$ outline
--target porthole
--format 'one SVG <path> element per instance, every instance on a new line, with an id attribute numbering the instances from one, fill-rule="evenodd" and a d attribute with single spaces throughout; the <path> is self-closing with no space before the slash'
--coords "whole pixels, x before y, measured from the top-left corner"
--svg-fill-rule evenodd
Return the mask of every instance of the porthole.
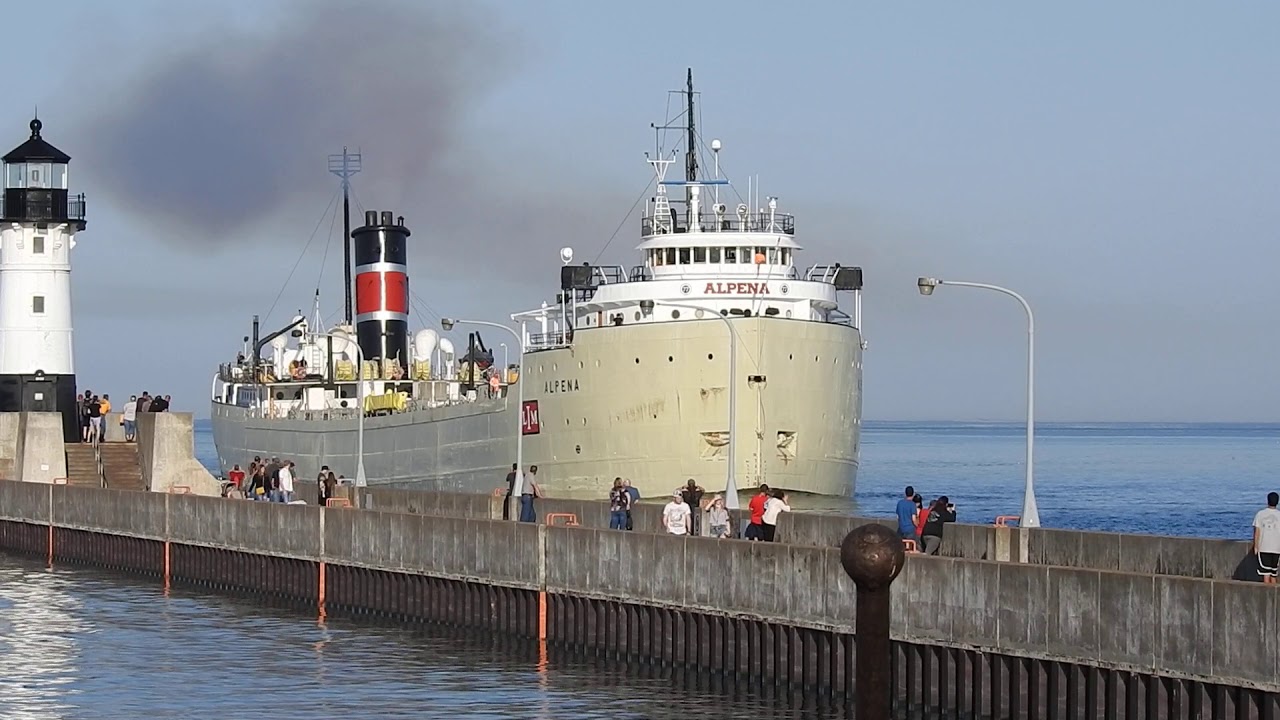
<path id="1" fill-rule="evenodd" d="M 635 358 L 635 364 L 640 364 L 640 360 L 637 356 L 637 358 Z"/>
<path id="2" fill-rule="evenodd" d="M 672 310 L 672 311 L 671 315 L 672 319 L 679 319 L 680 315 L 680 311 L 678 310 Z"/>
<path id="3" fill-rule="evenodd" d="M 818 362 L 819 360 L 819 356 L 816 356 L 815 354 L 815 362 Z"/>
<path id="4" fill-rule="evenodd" d="M 575 445 L 575 453 L 577 454 L 581 454 L 581 446 L 579 445 Z"/>
<path id="5" fill-rule="evenodd" d="M 793 354 L 789 354 L 788 357 L 789 360 L 793 360 L 794 358 Z"/>
<path id="6" fill-rule="evenodd" d="M 587 419 L 584 417 L 582 420 L 583 427 L 587 425 Z"/>
<path id="7" fill-rule="evenodd" d="M 728 314 L 728 310 L 726 309 L 722 309 L 719 313 L 723 316 L 727 316 Z"/>
<path id="8" fill-rule="evenodd" d="M 601 364 L 599 359 L 596 359 L 594 362 L 595 367 L 600 367 L 600 363 Z"/>
<path id="9" fill-rule="evenodd" d="M 673 362 L 674 360 L 673 356 L 669 356 L 668 359 L 669 362 Z"/>
<path id="10" fill-rule="evenodd" d="M 553 363 L 553 372 L 556 371 L 558 371 L 558 363 Z"/>
<path id="11" fill-rule="evenodd" d="M 785 315 L 786 318 L 792 318 L 792 311 L 790 310 L 786 310 Z"/>
<path id="12" fill-rule="evenodd" d="M 583 369 L 584 367 L 584 363 L 581 361 L 579 361 L 578 364 L 580 369 Z M 598 360 L 597 363 L 598 365 Z"/>
<path id="13" fill-rule="evenodd" d="M 570 425 L 570 421 L 569 418 L 565 418 L 565 420 L 566 426 Z"/>
<path id="14" fill-rule="evenodd" d="M 707 358 L 709 360 L 713 360 L 714 356 L 712 353 L 708 353 Z"/>
<path id="15" fill-rule="evenodd" d="M 695 311 L 695 318 L 696 318 L 700 319 L 704 317 L 704 311 L 700 309 L 696 310 Z"/>
<path id="16" fill-rule="evenodd" d="M 636 321 L 640 321 L 641 317 L 641 313 L 638 311 L 634 313 L 634 317 Z"/>

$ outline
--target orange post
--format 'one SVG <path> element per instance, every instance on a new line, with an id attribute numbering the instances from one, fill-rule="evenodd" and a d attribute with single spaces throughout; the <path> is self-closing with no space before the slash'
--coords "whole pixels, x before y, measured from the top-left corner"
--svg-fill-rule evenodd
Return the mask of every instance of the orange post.
<path id="1" fill-rule="evenodd" d="M 911 539 L 903 539 L 904 549 L 908 552 L 919 552 L 918 546 L 915 540 Z"/>
<path id="2" fill-rule="evenodd" d="M 351 506 L 349 499 L 345 498 L 329 498 L 326 502 L 326 506 L 331 508 L 335 507 L 350 508 Z"/>
<path id="3" fill-rule="evenodd" d="M 179 485 L 170 486 L 169 491 L 172 494 L 190 494 L 191 490 L 189 486 Z"/>
<path id="4" fill-rule="evenodd" d="M 318 567 L 319 574 L 318 583 L 318 609 L 320 618 L 323 619 L 326 614 L 325 610 L 326 574 L 326 562 L 320 561 Z"/>
<path id="5" fill-rule="evenodd" d="M 53 565 L 54 553 L 54 527 L 51 521 L 48 530 L 47 553 L 47 565 L 50 569 Z"/>
<path id="6" fill-rule="evenodd" d="M 538 639 L 544 642 L 547 638 L 547 603 L 546 590 L 539 591 Z"/>
<path id="7" fill-rule="evenodd" d="M 996 527 L 1007 527 L 1009 522 L 1020 522 L 1020 516 L 1016 515 L 1001 515 L 996 517 L 994 525 Z"/>
<path id="8" fill-rule="evenodd" d="M 575 513 L 549 513 L 546 517 L 545 525 L 552 526 L 557 525 L 556 520 L 564 520 L 563 526 L 579 526 L 578 520 Z"/>
<path id="9" fill-rule="evenodd" d="M 165 540 L 163 548 L 163 576 L 164 588 L 166 592 L 170 589 L 171 568 L 170 561 L 170 542 Z"/>

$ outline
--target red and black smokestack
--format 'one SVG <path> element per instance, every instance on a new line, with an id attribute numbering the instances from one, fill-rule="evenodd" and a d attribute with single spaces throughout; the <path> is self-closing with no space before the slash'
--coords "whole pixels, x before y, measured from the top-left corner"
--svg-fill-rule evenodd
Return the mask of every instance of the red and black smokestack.
<path id="1" fill-rule="evenodd" d="M 404 226 L 403 217 L 395 219 L 391 211 L 370 211 L 365 212 L 365 225 L 352 231 L 356 296 L 355 318 L 357 341 L 365 360 L 393 360 L 406 369 L 409 361 L 407 242 L 410 231 Z"/>

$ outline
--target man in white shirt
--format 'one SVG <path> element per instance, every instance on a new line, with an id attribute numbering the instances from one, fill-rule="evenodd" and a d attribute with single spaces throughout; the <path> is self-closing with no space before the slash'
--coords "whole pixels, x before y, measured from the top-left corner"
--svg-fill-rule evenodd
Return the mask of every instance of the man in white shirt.
<path id="1" fill-rule="evenodd" d="M 1276 509 L 1280 501 L 1280 494 L 1271 491 L 1267 497 L 1268 506 L 1256 513 L 1253 524 L 1253 549 L 1258 559 L 1259 573 L 1263 578 L 1264 583 L 1273 584 L 1277 583 L 1277 573 L 1280 566 L 1280 509 Z"/>
<path id="2" fill-rule="evenodd" d="M 293 481 L 293 474 L 294 462 L 288 461 L 279 471 L 279 487 L 280 501 L 287 504 L 293 501 L 293 494 L 294 490 Z"/>
<path id="3" fill-rule="evenodd" d="M 662 518 L 663 525 L 667 532 L 674 535 L 688 535 L 689 522 L 692 516 L 690 508 L 684 501 L 680 492 L 675 492 L 672 499 L 664 508 Z"/>

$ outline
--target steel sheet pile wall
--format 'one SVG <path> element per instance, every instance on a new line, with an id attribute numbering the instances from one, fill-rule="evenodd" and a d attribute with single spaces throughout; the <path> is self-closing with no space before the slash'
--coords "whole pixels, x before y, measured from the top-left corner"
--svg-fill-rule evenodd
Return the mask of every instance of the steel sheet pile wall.
<path id="1" fill-rule="evenodd" d="M 52 561 L 88 562 L 228 591 L 256 593 L 316 609 L 397 620 L 439 622 L 584 648 L 610 656 L 722 671 L 838 695 L 852 692 L 854 587 L 841 568 L 837 548 L 730 541 L 416 514 L 336 509 L 0 482 L 0 548 L 49 556 Z M 1279 669 L 1276 589 L 1255 584 L 1006 563 L 912 556 L 893 588 L 895 655 L 893 676 L 899 707 L 1028 714 L 1033 717 L 1275 717 Z"/>

